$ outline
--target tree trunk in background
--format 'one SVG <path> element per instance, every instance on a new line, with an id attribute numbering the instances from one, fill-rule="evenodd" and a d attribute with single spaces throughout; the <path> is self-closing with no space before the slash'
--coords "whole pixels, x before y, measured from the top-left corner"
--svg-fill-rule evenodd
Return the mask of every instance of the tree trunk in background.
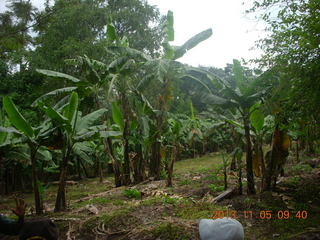
<path id="1" fill-rule="evenodd" d="M 98 164 L 99 168 L 98 166 L 99 176 L 99 182 L 102 183 L 103 181 L 103 175 L 102 168 L 102 164 L 99 158 L 98 160 Z"/>
<path id="2" fill-rule="evenodd" d="M 262 173 L 261 182 L 261 190 L 263 190 L 265 185 L 265 177 L 267 173 L 265 162 L 263 150 L 262 145 L 262 139 L 259 139 L 260 143 L 259 141 L 259 150 L 261 157 L 261 169 Z"/>
<path id="3" fill-rule="evenodd" d="M 124 172 L 123 170 L 124 176 L 124 180 L 123 184 L 125 185 L 129 185 L 131 184 L 130 173 L 130 166 L 129 149 L 129 145 L 128 136 L 129 132 L 128 125 L 128 119 L 125 118 L 124 129 L 123 135 L 124 149 Z"/>
<path id="4" fill-rule="evenodd" d="M 89 175 L 81 159 L 78 159 L 81 166 L 85 174 L 85 177 L 88 178 L 89 178 Z"/>
<path id="5" fill-rule="evenodd" d="M 235 171 L 236 169 L 236 158 L 234 154 L 232 157 L 230 168 L 230 170 Z"/>
<path id="6" fill-rule="evenodd" d="M 272 181 L 274 177 L 276 170 L 277 163 L 280 161 L 279 149 L 278 148 L 278 143 L 280 143 L 280 133 L 278 125 L 275 128 L 272 139 L 272 147 L 270 151 L 266 154 L 266 160 L 268 164 L 267 167 L 266 172 L 265 185 L 263 190 L 266 191 L 270 191 L 272 186 Z"/>
<path id="7" fill-rule="evenodd" d="M 160 153 L 161 143 L 157 141 L 153 144 L 152 149 L 152 158 L 150 162 L 150 175 L 156 179 L 154 180 L 160 180 L 161 161 L 161 155 Z"/>
<path id="8" fill-rule="evenodd" d="M 3 172 L 4 168 L 4 163 L 3 159 L 1 155 L 1 152 L 0 155 L 0 193 L 1 195 L 4 194 L 5 190 L 4 192 L 5 188 L 5 184 L 4 171 Z"/>
<path id="9" fill-rule="evenodd" d="M 32 175 L 33 185 L 35 204 L 36 214 L 39 215 L 43 213 L 43 207 L 39 191 L 38 184 L 37 176 L 36 171 L 36 158 L 37 148 L 35 147 L 31 147 L 30 145 L 30 152 L 32 167 Z"/>
<path id="10" fill-rule="evenodd" d="M 79 180 L 82 179 L 81 170 L 80 160 L 77 156 L 77 168 L 78 178 Z"/>
<path id="11" fill-rule="evenodd" d="M 141 181 L 144 181 L 146 178 L 146 174 L 145 170 L 146 166 L 145 158 L 144 157 L 142 144 L 139 144 L 138 149 L 138 153 L 139 161 L 140 167 L 139 165 L 140 175 Z"/>
<path id="12" fill-rule="evenodd" d="M 299 160 L 299 138 L 297 138 L 296 143 L 296 161 L 298 164 Z"/>
<path id="13" fill-rule="evenodd" d="M 239 195 L 242 195 L 243 192 L 242 187 L 242 167 L 240 162 L 239 161 L 238 168 L 238 191 Z"/>
<path id="14" fill-rule="evenodd" d="M 9 175 L 8 172 L 8 168 L 5 169 L 4 178 L 4 194 L 9 194 L 9 186 L 8 179 Z"/>
<path id="15" fill-rule="evenodd" d="M 244 123 L 245 134 L 246 142 L 246 165 L 247 181 L 248 185 L 247 186 L 247 193 L 250 194 L 254 194 L 256 193 L 255 188 L 253 172 L 253 168 L 252 149 L 250 135 L 249 115 L 249 113 L 247 112 L 245 112 L 243 117 Z"/>
<path id="16" fill-rule="evenodd" d="M 128 138 L 130 133 L 129 130 L 129 111 L 128 106 L 129 108 L 129 103 L 126 95 L 124 94 L 121 95 L 122 102 L 122 106 L 124 122 L 123 137 L 124 155 L 123 174 L 123 184 L 126 185 L 130 185 L 131 183 L 130 163 L 129 150 L 129 140 Z"/>
<path id="17" fill-rule="evenodd" d="M 167 187 L 172 187 L 172 180 L 173 172 L 174 162 L 176 161 L 177 153 L 177 149 L 175 145 L 174 144 L 172 151 L 171 157 L 168 167 L 168 174 L 167 183 Z"/>
<path id="18" fill-rule="evenodd" d="M 113 168 L 115 180 L 115 185 L 116 187 L 120 187 L 122 184 L 122 179 L 121 175 L 119 162 L 115 159 L 112 146 L 112 140 L 109 138 L 106 139 L 108 140 L 104 141 L 106 151 L 111 159 L 112 161 Z"/>
<path id="19" fill-rule="evenodd" d="M 55 204 L 55 208 L 54 210 L 55 212 L 62 211 L 66 210 L 67 205 L 66 202 L 66 184 L 67 174 L 68 162 L 70 155 L 70 153 L 71 149 L 67 149 L 65 153 L 64 154 L 62 162 L 60 171 L 59 186 L 58 190 Z"/>

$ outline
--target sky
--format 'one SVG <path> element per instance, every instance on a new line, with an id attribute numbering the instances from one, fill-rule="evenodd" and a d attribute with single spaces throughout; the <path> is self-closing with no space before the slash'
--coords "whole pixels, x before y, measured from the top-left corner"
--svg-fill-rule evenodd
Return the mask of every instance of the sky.
<path id="1" fill-rule="evenodd" d="M 227 63 L 232 63 L 233 59 L 242 59 L 249 60 L 260 56 L 262 51 L 256 50 L 250 50 L 254 45 L 255 41 L 267 35 L 263 30 L 263 23 L 253 19 L 253 16 L 248 16 L 244 14 L 245 10 L 249 8 L 251 0 L 159 0 L 147 0 L 149 4 L 157 6 L 162 14 L 166 14 L 169 9 L 174 12 L 175 41 L 171 43 L 174 45 L 181 45 L 190 38 L 196 34 L 211 27 L 214 34 L 208 39 L 189 51 L 181 58 L 177 61 L 195 66 L 201 65 L 204 66 L 225 67 Z M 31 0 L 35 6 L 41 9 L 45 0 Z M 5 11 L 6 0 L 0 0 L 0 12 Z"/>

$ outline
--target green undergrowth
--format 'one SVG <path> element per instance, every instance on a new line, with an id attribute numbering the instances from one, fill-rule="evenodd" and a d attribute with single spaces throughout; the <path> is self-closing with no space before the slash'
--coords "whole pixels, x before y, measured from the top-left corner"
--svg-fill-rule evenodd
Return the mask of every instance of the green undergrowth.
<path id="1" fill-rule="evenodd" d="M 123 208 L 115 210 L 110 213 L 106 213 L 95 217 L 90 218 L 83 223 L 83 228 L 90 232 L 95 227 L 102 223 L 108 226 L 117 228 L 123 225 L 132 224 L 138 220 L 130 214 L 134 211 L 134 207 L 129 207 L 127 208 Z"/>
<path id="2" fill-rule="evenodd" d="M 119 200 L 118 201 L 117 201 L 109 199 L 102 197 L 96 197 L 98 198 L 93 198 L 89 200 L 78 202 L 71 205 L 71 207 L 75 209 L 78 208 L 85 206 L 89 204 L 100 205 L 106 205 L 110 203 L 112 203 L 116 205 L 119 205 L 118 202 L 119 201 L 120 201 L 121 204 L 123 201 Z"/>
<path id="3" fill-rule="evenodd" d="M 154 238 L 157 239 L 176 240 L 189 240 L 191 236 L 192 237 L 188 230 L 181 226 L 173 223 L 155 223 L 158 225 L 151 231 L 152 233 Z"/>
<path id="4" fill-rule="evenodd" d="M 174 209 L 175 215 L 180 218 L 185 219 L 194 219 L 211 218 L 215 210 L 219 211 L 220 210 L 224 210 L 228 209 L 224 206 L 221 206 L 215 205 L 209 202 L 198 202 L 186 201 L 184 202 L 176 205 Z"/>

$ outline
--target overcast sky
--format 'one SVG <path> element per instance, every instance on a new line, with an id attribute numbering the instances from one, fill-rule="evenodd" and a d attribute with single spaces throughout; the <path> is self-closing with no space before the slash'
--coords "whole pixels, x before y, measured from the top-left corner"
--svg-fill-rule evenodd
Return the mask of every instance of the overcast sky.
<path id="1" fill-rule="evenodd" d="M 148 0 L 149 4 L 158 6 L 162 14 L 166 14 L 168 10 L 172 10 L 174 14 L 174 18 L 175 40 L 172 45 L 178 45 L 182 44 L 192 36 L 208 28 L 212 28 L 213 34 L 209 39 L 201 43 L 193 49 L 188 52 L 184 57 L 179 59 L 179 61 L 196 66 L 200 65 L 220 67 L 224 67 L 227 63 L 231 63 L 233 58 L 248 60 L 257 57 L 261 54 L 259 50 L 249 50 L 254 46 L 254 42 L 266 34 L 262 31 L 263 27 L 261 22 L 254 21 L 252 16 L 245 16 L 244 12 L 249 6 L 250 0 L 156 0 Z M 44 0 L 31 0 L 38 8 L 42 8 Z M 4 11 L 4 7 L 6 4 L 6 0 L 0 0 L 0 12 Z"/>

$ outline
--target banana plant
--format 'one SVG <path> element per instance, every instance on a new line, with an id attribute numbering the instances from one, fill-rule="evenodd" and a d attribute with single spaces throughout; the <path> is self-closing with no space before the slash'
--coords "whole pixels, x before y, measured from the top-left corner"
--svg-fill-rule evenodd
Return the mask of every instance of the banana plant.
<path id="1" fill-rule="evenodd" d="M 174 41 L 174 32 L 173 23 L 174 19 L 172 11 L 168 11 L 166 20 L 163 26 L 163 30 L 166 35 L 162 44 L 163 49 L 163 53 L 161 57 L 156 59 L 151 59 L 144 64 L 147 70 L 152 73 L 146 75 L 146 77 L 141 80 L 137 88 L 141 92 L 149 86 L 151 82 L 156 81 L 156 85 L 160 88 L 155 101 L 158 104 L 154 108 L 159 111 L 155 120 L 157 128 L 157 132 L 154 136 L 154 140 L 151 163 L 150 170 L 155 179 L 160 179 L 161 165 L 161 157 L 160 155 L 161 143 L 160 139 L 163 134 L 166 122 L 166 114 L 169 104 L 173 98 L 172 93 L 172 83 L 174 79 L 182 75 L 184 70 L 182 64 L 176 61 L 178 59 L 185 55 L 188 51 L 196 46 L 203 41 L 209 38 L 212 34 L 212 29 L 208 29 L 197 34 L 180 46 L 176 46 L 170 45 L 170 41 Z"/>
<path id="2" fill-rule="evenodd" d="M 10 97 L 5 96 L 3 99 L 3 106 L 13 127 L 5 128 L 2 127 L 0 130 L 2 132 L 12 133 L 18 135 L 20 138 L 18 142 L 25 143 L 29 146 L 30 152 L 30 157 L 32 169 L 32 180 L 34 193 L 36 214 L 41 214 L 43 211 L 43 204 L 40 196 L 37 175 L 36 168 L 36 164 L 37 154 L 40 147 L 43 141 L 48 138 L 48 137 L 52 131 L 47 121 L 44 121 L 42 124 L 35 128 L 32 127 L 22 115 L 19 111 Z"/>
<path id="3" fill-rule="evenodd" d="M 180 148 L 180 143 L 183 137 L 183 132 L 182 123 L 179 119 L 169 118 L 168 121 L 168 126 L 169 126 L 165 134 L 165 136 L 167 144 L 166 148 L 170 149 L 172 154 L 168 154 L 170 159 L 169 158 L 167 169 L 168 176 L 167 179 L 167 185 L 168 187 L 172 187 L 172 180 L 174 163 L 176 162 Z"/>
<path id="4" fill-rule="evenodd" d="M 265 95 L 266 90 L 260 91 L 255 90 L 255 86 L 257 79 L 246 76 L 244 69 L 238 60 L 233 60 L 233 77 L 234 81 L 232 82 L 220 78 L 205 70 L 198 70 L 198 72 L 205 80 L 197 78 L 205 88 L 202 99 L 202 101 L 208 104 L 220 105 L 221 107 L 229 109 L 236 109 L 240 113 L 243 122 L 242 124 L 246 141 L 246 165 L 248 184 L 248 194 L 255 194 L 255 188 L 253 172 L 253 163 L 252 148 L 250 132 L 251 127 L 250 124 L 250 108 Z"/>
<path id="5" fill-rule="evenodd" d="M 50 119 L 52 124 L 60 133 L 60 139 L 61 143 L 59 147 L 62 154 L 62 159 L 60 169 L 60 175 L 59 179 L 60 181 L 55 204 L 55 211 L 66 210 L 66 195 L 65 193 L 68 165 L 75 143 L 82 142 L 101 137 L 101 135 L 107 136 L 111 135 L 115 135 L 119 133 L 105 131 L 105 127 L 101 125 L 96 125 L 96 123 L 103 115 L 108 110 L 104 109 L 100 109 L 88 114 L 84 116 L 78 111 L 79 100 L 77 92 L 73 92 L 70 96 L 68 103 L 63 106 L 60 111 L 45 105 L 41 102 L 38 103 L 39 106 Z"/>

